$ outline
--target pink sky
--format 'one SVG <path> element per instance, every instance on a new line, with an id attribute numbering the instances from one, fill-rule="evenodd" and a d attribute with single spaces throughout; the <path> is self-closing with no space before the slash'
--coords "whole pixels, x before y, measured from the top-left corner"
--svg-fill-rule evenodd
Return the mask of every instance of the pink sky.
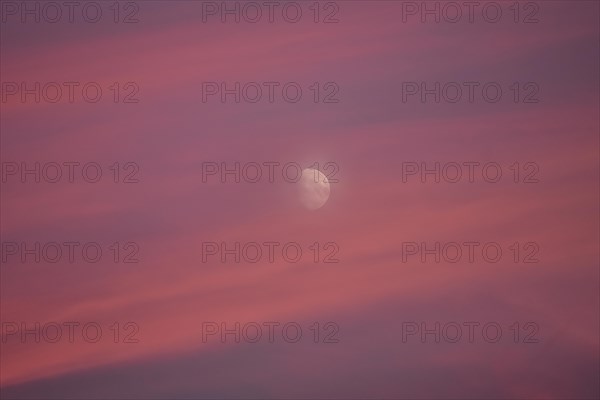
<path id="1" fill-rule="evenodd" d="M 2 335 L 0 389 L 7 398 L 593 398 L 599 397 L 599 83 L 598 2 L 540 2 L 539 24 L 514 24 L 510 13 L 499 23 L 401 23 L 402 2 L 339 1 L 338 24 L 314 24 L 309 14 L 298 23 L 202 23 L 201 2 L 140 2 L 139 23 L 20 23 L 12 19 L 1 25 L 1 82 L 97 82 L 106 90 L 101 102 L 22 103 L 16 95 L 1 104 L 1 162 L 98 162 L 107 176 L 98 183 L 20 183 L 15 177 L 1 183 L 1 242 L 99 242 L 109 255 L 98 263 L 22 263 L 14 255 L 0 267 L 1 323 L 98 322 L 105 331 L 101 342 L 20 343 L 19 335 Z M 340 168 L 327 205 L 316 211 L 303 210 L 291 185 L 279 179 L 274 183 L 202 183 L 202 162 L 298 162 L 304 167 L 333 161 Z M 339 264 L 313 264 L 308 256 L 299 263 L 220 263 L 217 258 L 202 263 L 202 242 L 298 242 L 306 251 L 312 243 L 337 242 Z M 202 102 L 202 82 L 297 82 L 306 90 L 300 103 Z M 402 81 L 424 82 L 498 82 L 506 91 L 501 102 L 419 103 L 418 98 L 402 103 Z M 299 323 L 305 331 L 302 342 L 221 343 L 217 340 L 201 341 L 203 321 Z M 501 262 L 420 263 L 417 256 L 402 263 L 402 242 L 470 242 L 498 242 L 506 253 Z M 501 182 L 420 183 L 417 178 L 401 182 L 404 162 L 498 162 L 506 173 Z M 434 323 L 497 322 L 504 330 L 501 342 L 420 343 L 418 337 L 402 343 L 403 322 Z M 136 242 L 140 248 L 138 264 L 113 264 L 107 247 L 116 242 Z M 113 184 L 108 165 L 133 161 L 140 166 L 137 184 Z M 140 88 L 137 104 L 112 104 L 109 85 L 134 81 Z M 515 82 L 534 82 L 540 87 L 537 104 L 513 103 L 509 87 Z M 315 321 L 337 323 L 339 343 L 313 343 L 309 328 Z M 310 84 L 336 82 L 340 103 L 312 103 Z M 536 162 L 540 183 L 512 183 L 510 164 Z M 537 242 L 539 264 L 513 263 L 509 245 Z M 136 322 L 139 344 L 113 343 L 109 325 Z M 511 324 L 537 323 L 539 343 L 513 343 Z"/>

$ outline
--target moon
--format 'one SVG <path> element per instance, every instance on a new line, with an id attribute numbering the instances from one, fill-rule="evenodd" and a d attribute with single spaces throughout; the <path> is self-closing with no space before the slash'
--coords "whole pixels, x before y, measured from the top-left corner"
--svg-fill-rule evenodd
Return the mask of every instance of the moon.
<path id="1" fill-rule="evenodd" d="M 303 206 L 310 210 L 316 210 L 324 206 L 328 200 L 330 193 L 330 185 L 326 176 L 319 170 L 311 168 L 307 168 L 302 171 L 302 174 L 299 183 L 299 192 L 300 200 Z"/>

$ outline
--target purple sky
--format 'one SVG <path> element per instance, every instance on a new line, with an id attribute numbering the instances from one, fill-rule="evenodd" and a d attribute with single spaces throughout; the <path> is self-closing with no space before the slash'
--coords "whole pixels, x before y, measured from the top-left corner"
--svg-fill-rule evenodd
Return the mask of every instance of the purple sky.
<path id="1" fill-rule="evenodd" d="M 498 23 L 486 22 L 478 8 L 471 24 L 465 14 L 459 23 L 421 21 L 420 14 L 403 16 L 413 2 L 367 1 L 319 2 L 319 23 L 314 23 L 314 2 L 297 2 L 303 13 L 298 23 L 288 23 L 276 10 L 274 22 L 221 22 L 219 15 L 203 15 L 203 1 L 138 1 L 137 24 L 114 23 L 110 2 L 99 2 L 104 13 L 99 23 L 88 23 L 76 11 L 74 23 L 21 22 L 2 1 L 0 68 L 2 78 L 1 159 L 4 173 L 1 194 L 2 265 L 0 269 L 2 339 L 0 388 L 5 398 L 599 398 L 599 49 L 598 2 L 588 1 L 519 2 L 519 22 L 515 24 L 513 2 L 498 2 L 503 13 Z M 228 163 L 297 163 L 302 167 L 336 165 L 329 202 L 315 212 L 302 208 L 294 185 L 277 176 L 274 182 L 220 182 L 217 176 L 202 182 L 203 162 Z M 301 262 L 221 262 L 217 255 L 203 262 L 203 243 L 267 242 L 298 243 L 305 252 Z M 98 242 L 105 253 L 100 262 L 36 262 L 10 254 L 8 243 L 67 242 Z M 233 325 L 270 322 L 300 324 L 304 335 L 298 343 L 263 338 L 256 343 L 201 338 L 206 321 Z M 103 175 L 98 183 L 87 183 L 77 174 L 75 182 L 37 183 L 6 172 L 12 166 L 71 162 L 100 164 Z M 504 253 L 498 263 L 485 261 L 478 246 L 475 261 L 447 262 L 406 254 L 408 242 L 434 247 L 435 243 L 496 243 Z M 97 104 L 84 101 L 78 88 L 73 103 L 65 96 L 55 103 L 11 93 L 11 82 L 33 86 L 37 82 L 96 82 L 104 91 Z M 104 333 L 98 344 L 64 337 L 55 343 L 10 332 L 11 326 L 98 322 Z M 203 102 L 205 82 L 236 84 L 279 82 L 273 103 L 266 96 L 257 103 L 216 95 Z M 479 162 L 473 183 L 464 176 L 457 184 L 401 174 L 407 163 L 443 166 Z M 474 100 L 454 102 L 418 94 L 402 99 L 409 81 L 427 85 L 478 82 Z M 463 337 L 456 343 L 418 334 L 402 339 L 409 322 L 432 329 L 436 322 L 463 326 Z M 114 243 L 137 243 L 139 263 L 113 263 L 110 247 Z M 478 329 L 471 344 L 464 323 L 499 324 L 503 334 L 497 343 L 487 342 Z M 121 336 L 130 320 L 138 326 L 137 343 L 114 343 L 110 326 L 118 321 Z M 320 259 L 330 253 L 323 245 L 335 242 L 337 263 L 313 263 L 311 245 L 319 243 Z M 284 100 L 280 88 L 292 81 L 304 90 L 297 104 Z M 496 184 L 485 181 L 480 168 L 489 162 L 500 166 L 503 176 Z M 486 102 L 480 89 L 491 81 L 504 91 L 497 103 Z M 127 162 L 136 163 L 138 183 L 123 183 Z M 335 322 L 337 343 L 324 343 L 326 322 Z M 121 183 L 114 183 L 111 165 L 118 161 Z M 136 9 L 120 4 L 120 20 Z M 113 83 L 119 82 L 119 103 L 113 102 Z M 135 87 L 137 103 L 122 102 Z M 317 344 L 310 326 L 319 321 Z M 519 101 L 514 102 L 514 83 L 519 83 Z M 524 342 L 533 329 L 537 343 Z M 318 103 L 313 101 L 315 81 L 319 87 Z M 330 13 L 340 22 L 322 23 Z M 531 255 L 538 263 L 522 262 Z"/>

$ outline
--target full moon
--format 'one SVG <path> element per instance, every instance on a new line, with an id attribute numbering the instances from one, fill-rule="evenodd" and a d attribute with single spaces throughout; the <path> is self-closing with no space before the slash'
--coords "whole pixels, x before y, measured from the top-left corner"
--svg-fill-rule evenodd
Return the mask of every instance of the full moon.
<path id="1" fill-rule="evenodd" d="M 310 168 L 302 170 L 302 175 L 299 181 L 299 190 L 300 200 L 304 207 L 310 210 L 315 210 L 321 208 L 328 200 L 330 193 L 330 185 L 328 179 L 323 173 L 316 169 Z"/>

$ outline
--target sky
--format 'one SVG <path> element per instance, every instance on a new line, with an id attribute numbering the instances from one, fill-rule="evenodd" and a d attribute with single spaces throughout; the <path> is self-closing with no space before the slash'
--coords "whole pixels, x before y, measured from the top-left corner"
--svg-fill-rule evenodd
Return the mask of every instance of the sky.
<path id="1" fill-rule="evenodd" d="M 599 148 L 599 5 L 596 1 L 482 2 L 470 9 L 460 3 L 384 1 L 290 2 L 213 2 L 191 1 L 83 2 L 71 10 L 62 3 L 0 1 L 0 156 L 1 160 L 0 389 L 3 398 L 18 398 L 405 399 L 591 399 L 600 397 Z M 316 167 L 327 177 L 328 198 L 295 183 L 299 170 Z M 325 205 L 315 210 L 302 206 L 306 195 Z"/>

